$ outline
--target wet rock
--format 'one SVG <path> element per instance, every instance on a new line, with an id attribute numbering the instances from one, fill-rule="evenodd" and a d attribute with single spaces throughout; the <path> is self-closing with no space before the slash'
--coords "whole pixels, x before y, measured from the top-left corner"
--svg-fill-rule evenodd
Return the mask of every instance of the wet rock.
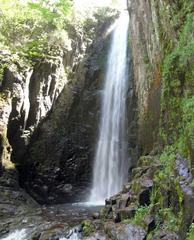
<path id="1" fill-rule="evenodd" d="M 128 183 L 124 185 L 122 193 L 123 192 L 124 193 L 128 193 L 131 189 L 131 183 Z"/>
<path id="2" fill-rule="evenodd" d="M 96 234 L 92 235 L 89 237 L 84 238 L 84 240 L 108 240 L 108 237 L 103 235 L 104 234 L 98 233 L 94 233 Z"/>
<path id="3" fill-rule="evenodd" d="M 64 236 L 67 236 L 68 232 L 68 225 L 64 223 L 56 223 L 55 221 L 51 222 L 45 222 L 45 221 L 43 218 L 42 221 L 39 226 L 35 226 L 35 229 L 33 229 L 31 235 L 32 235 L 32 239 L 37 240 L 55 240 L 59 239 Z"/>
<path id="4" fill-rule="evenodd" d="M 112 206 L 110 205 L 109 205 L 105 206 L 105 207 L 101 209 L 100 213 L 100 217 L 103 218 L 111 218 L 112 216 Z"/>
<path id="5" fill-rule="evenodd" d="M 108 205 L 115 205 L 117 201 L 117 199 L 119 195 L 114 195 L 116 196 L 112 196 L 111 198 L 105 200 L 105 204 Z"/>
<path id="6" fill-rule="evenodd" d="M 93 213 L 92 217 L 94 218 L 92 219 L 99 219 L 100 217 L 100 213 L 98 212 L 94 213 Z"/>
<path id="7" fill-rule="evenodd" d="M 143 228 L 132 224 L 113 224 L 109 223 L 105 226 L 105 230 L 110 238 L 116 240 L 132 240 L 130 239 L 137 240 L 144 240 L 146 236 L 147 233 L 146 232 Z"/>
<path id="8" fill-rule="evenodd" d="M 70 184 L 65 184 L 63 187 L 63 191 L 66 193 L 71 192 L 73 188 L 74 187 Z"/>
<path id="9" fill-rule="evenodd" d="M 162 240 L 160 239 L 165 240 L 181 240 L 177 234 L 173 232 L 165 230 L 162 230 L 158 232 L 154 235 L 153 240 Z"/>
<path id="10" fill-rule="evenodd" d="M 184 210 L 185 208 L 184 215 L 184 219 L 185 225 L 190 225 L 192 222 L 194 218 L 194 190 L 192 186 L 193 177 L 189 169 L 188 162 L 188 160 L 183 158 L 180 154 L 177 154 L 176 165 L 176 171 L 179 176 L 181 176 L 180 185 L 183 192 L 184 198 Z M 187 231 L 186 229 L 182 229 L 182 231 L 183 233 Z M 183 238 L 186 236 L 184 235 L 181 237 Z"/>
<path id="11" fill-rule="evenodd" d="M 109 238 L 116 239 L 116 228 L 114 222 L 110 221 L 108 221 L 104 223 L 104 228 L 105 232 Z"/>
<path id="12" fill-rule="evenodd" d="M 36 233 L 32 236 L 32 240 L 40 240 L 41 234 L 42 233 Z"/>
<path id="13" fill-rule="evenodd" d="M 126 219 L 129 219 L 135 216 L 135 213 L 137 208 L 133 206 L 129 207 L 131 206 L 125 208 L 117 210 L 116 213 L 118 214 L 118 218 L 121 222 L 122 221 Z"/>
<path id="14" fill-rule="evenodd" d="M 149 232 L 154 230 L 156 226 L 154 217 L 150 215 L 146 215 L 143 219 L 142 221 L 143 223 L 146 227 L 147 232 L 149 233 Z"/>
<path id="15" fill-rule="evenodd" d="M 140 186 L 139 199 L 139 204 L 142 206 L 149 205 L 150 203 L 150 196 L 153 185 L 153 180 L 146 177 L 142 177 L 144 178 L 140 178 L 139 182 Z"/>
<path id="16" fill-rule="evenodd" d="M 144 189 L 146 190 L 142 190 L 139 195 L 139 203 L 141 206 L 145 206 L 150 204 L 150 196 L 151 192 L 150 189 Z"/>
<path id="17" fill-rule="evenodd" d="M 47 202 L 48 196 L 48 187 L 46 185 L 42 185 L 44 186 L 37 184 L 35 184 L 32 186 L 34 194 L 33 197 L 41 196 L 41 198 L 43 198 L 45 202 Z"/>
<path id="18" fill-rule="evenodd" d="M 117 208 L 123 208 L 127 207 L 130 201 L 131 197 L 131 195 L 127 193 L 126 194 L 122 194 L 118 196 L 120 197 L 116 200 L 116 204 Z"/>

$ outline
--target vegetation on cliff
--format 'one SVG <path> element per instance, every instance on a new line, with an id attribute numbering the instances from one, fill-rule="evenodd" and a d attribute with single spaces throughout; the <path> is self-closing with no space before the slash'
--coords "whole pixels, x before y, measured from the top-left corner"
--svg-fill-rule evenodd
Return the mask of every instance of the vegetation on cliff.
<path id="1" fill-rule="evenodd" d="M 1 9 L 0 28 L 0 40 L 1 44 L 0 48 L 11 50 L 13 52 L 19 52 L 25 55 L 32 57 L 36 57 L 41 55 L 45 53 L 45 50 L 57 43 L 63 44 L 65 38 L 67 38 L 66 27 L 67 23 L 71 10 L 71 5 L 69 0 L 61 0 L 56 2 L 48 1 L 39 1 L 35 2 L 31 1 L 22 1 L 18 0 L 14 1 L 8 0 L 9 1 L 0 0 Z"/>
<path id="2" fill-rule="evenodd" d="M 177 175 L 177 166 L 179 159 L 187 159 L 190 171 L 194 174 L 194 96 L 194 60 L 193 56 L 194 50 L 194 4 L 192 0 L 182 1 L 164 1 L 161 3 L 154 1 L 151 2 L 158 12 L 160 21 L 158 27 L 161 49 L 159 58 L 161 63 L 158 69 L 159 74 L 155 74 L 152 82 L 161 82 L 161 95 L 160 104 L 161 108 L 159 129 L 156 146 L 152 153 L 157 157 L 151 158 L 151 162 L 145 157 L 144 162 L 140 161 L 139 166 L 141 167 L 145 165 L 150 166 L 155 164 L 159 164 L 163 167 L 158 169 L 153 177 L 154 185 L 151 194 L 151 200 L 150 205 L 146 208 L 140 208 L 135 215 L 134 220 L 138 219 L 139 224 L 144 217 L 144 214 L 148 214 L 152 213 L 158 219 L 156 229 L 150 232 L 147 239 L 151 239 L 161 226 L 167 230 L 174 231 L 184 239 L 186 230 L 192 219 L 192 199 L 189 205 L 185 205 L 188 196 L 182 183 L 185 181 L 184 176 Z M 188 235 L 188 239 L 193 239 L 193 224 Z M 149 69 L 147 71 L 152 71 L 149 61 L 145 63 Z M 192 189 L 192 180 L 186 184 Z"/>
<path id="3" fill-rule="evenodd" d="M 93 29 L 92 22 L 100 20 L 103 21 L 102 18 L 112 14 L 106 7 L 96 9 L 90 12 L 87 16 L 78 12 L 71 0 L 62 0 L 54 1 L 50 0 L 46 1 L 41 0 L 35 1 L 28 0 L 24 1 L 18 0 L 14 1 L 8 0 L 0 0 L 1 11 L 0 24 L 0 49 L 9 50 L 13 53 L 18 53 L 31 59 L 39 58 L 45 55 L 55 55 L 59 54 L 59 47 L 63 48 L 69 44 L 69 38 L 70 32 L 74 27 L 79 31 L 88 35 Z"/>

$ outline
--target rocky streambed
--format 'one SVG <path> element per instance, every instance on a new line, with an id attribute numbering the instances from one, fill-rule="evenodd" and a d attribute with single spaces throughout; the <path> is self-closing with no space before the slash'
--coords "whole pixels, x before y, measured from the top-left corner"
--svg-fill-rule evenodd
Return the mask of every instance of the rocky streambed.
<path id="1" fill-rule="evenodd" d="M 83 239 L 83 234 L 85 221 L 90 221 L 94 216 L 94 212 L 99 211 L 100 206 L 91 206 L 84 204 L 59 204 L 61 205 L 43 206 L 34 206 L 34 208 L 29 208 L 28 211 L 18 216 L 14 214 L 7 219 L 1 222 L 1 227 L 0 239 L 3 240 L 45 240 L 74 239 Z"/>

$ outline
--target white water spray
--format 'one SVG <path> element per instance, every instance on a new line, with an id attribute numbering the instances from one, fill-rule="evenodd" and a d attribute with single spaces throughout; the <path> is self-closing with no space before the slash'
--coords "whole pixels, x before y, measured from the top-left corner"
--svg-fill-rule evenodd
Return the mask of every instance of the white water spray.
<path id="1" fill-rule="evenodd" d="M 6 237 L 0 238 L 2 240 L 26 240 L 30 238 L 27 238 L 27 233 L 25 229 L 20 229 L 22 230 L 17 230 L 11 233 Z"/>
<path id="2" fill-rule="evenodd" d="M 96 204 L 102 204 L 106 198 L 120 191 L 124 183 L 127 179 L 128 171 L 128 163 L 126 151 L 127 146 L 126 135 L 127 130 L 126 125 L 126 98 L 128 86 L 128 65 L 127 58 L 128 32 L 129 18 L 128 13 L 125 9 L 121 14 L 116 23 L 116 26 L 112 35 L 110 52 L 109 52 L 105 82 L 104 91 L 102 98 L 102 112 L 101 116 L 99 137 L 97 147 L 93 171 L 93 186 L 89 202 Z"/>

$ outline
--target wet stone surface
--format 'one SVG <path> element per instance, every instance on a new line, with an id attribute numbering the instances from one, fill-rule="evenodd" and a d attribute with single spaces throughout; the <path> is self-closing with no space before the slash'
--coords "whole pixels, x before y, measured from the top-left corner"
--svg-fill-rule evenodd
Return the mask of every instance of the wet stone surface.
<path id="1" fill-rule="evenodd" d="M 93 207 L 82 204 L 62 204 L 58 205 L 48 206 L 43 206 L 40 208 L 35 207 L 34 209 L 23 214 L 18 217 L 13 215 L 6 219 L 1 221 L 0 235 L 0 239 L 6 239 L 12 240 L 12 238 L 6 238 L 12 234 L 13 234 L 13 239 L 17 238 L 21 238 L 20 240 L 57 240 L 65 238 L 70 239 L 71 235 L 81 235 L 81 223 L 85 220 L 92 219 L 92 213 L 99 211 L 100 207 Z"/>

